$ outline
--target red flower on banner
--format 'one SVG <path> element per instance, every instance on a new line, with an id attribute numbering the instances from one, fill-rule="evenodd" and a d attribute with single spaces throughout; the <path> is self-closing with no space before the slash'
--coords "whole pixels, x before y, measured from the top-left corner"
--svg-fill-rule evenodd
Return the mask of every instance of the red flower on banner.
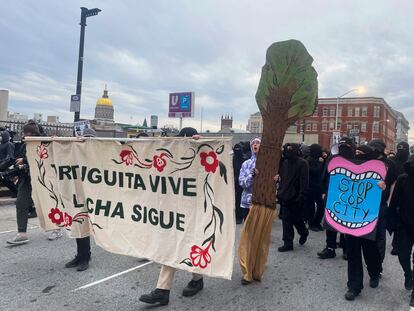
<path id="1" fill-rule="evenodd" d="M 211 257 L 209 253 L 209 250 L 212 242 L 210 239 L 210 242 L 206 248 L 204 249 L 196 245 L 193 245 L 191 249 L 190 256 L 191 261 L 193 266 L 195 267 L 199 267 L 202 269 L 206 268 L 207 266 L 211 261 Z"/>
<path id="2" fill-rule="evenodd" d="M 37 153 L 40 159 L 47 159 L 48 157 L 48 151 L 44 145 L 41 145 L 37 147 Z"/>
<path id="3" fill-rule="evenodd" d="M 52 208 L 50 213 L 48 215 L 49 219 L 54 223 L 58 225 L 59 225 L 64 221 L 64 217 L 62 211 L 61 211 L 57 208 Z"/>
<path id="4" fill-rule="evenodd" d="M 129 150 L 122 150 L 120 153 L 120 155 L 122 162 L 126 164 L 128 166 L 133 164 L 133 152 Z"/>
<path id="5" fill-rule="evenodd" d="M 161 154 L 160 156 L 154 156 L 153 159 L 153 164 L 156 169 L 160 172 L 162 172 L 165 167 L 167 163 L 166 159 L 165 158 L 165 154 Z"/>
<path id="6" fill-rule="evenodd" d="M 65 212 L 64 215 L 64 221 L 65 227 L 71 226 L 72 224 L 73 219 L 72 216 L 71 216 Z"/>
<path id="7" fill-rule="evenodd" d="M 217 154 L 213 151 L 209 151 L 211 152 L 204 152 L 200 153 L 201 163 L 201 165 L 205 167 L 205 171 L 215 173 L 216 170 L 219 164 L 219 162 L 217 158 Z"/>

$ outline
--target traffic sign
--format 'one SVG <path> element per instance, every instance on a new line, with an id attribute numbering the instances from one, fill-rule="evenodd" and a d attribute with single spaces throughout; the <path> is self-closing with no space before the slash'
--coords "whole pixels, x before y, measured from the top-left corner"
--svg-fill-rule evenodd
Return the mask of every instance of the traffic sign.
<path id="1" fill-rule="evenodd" d="M 70 112 L 80 112 L 80 100 L 81 96 L 78 94 L 74 94 L 76 95 L 71 95 L 70 110 Z"/>
<path id="2" fill-rule="evenodd" d="M 194 92 L 183 92 L 181 93 L 169 93 L 169 111 L 168 116 L 173 118 L 194 117 Z"/>

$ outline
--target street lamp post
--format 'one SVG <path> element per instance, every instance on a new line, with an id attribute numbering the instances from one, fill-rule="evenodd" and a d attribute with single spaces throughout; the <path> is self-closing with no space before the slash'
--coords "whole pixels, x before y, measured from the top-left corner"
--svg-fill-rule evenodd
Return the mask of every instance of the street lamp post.
<path id="1" fill-rule="evenodd" d="M 381 122 L 385 122 L 387 123 L 391 121 L 388 119 L 384 120 L 380 120 L 378 123 L 378 132 L 380 135 L 380 126 Z M 372 123 L 371 132 L 371 140 L 375 139 L 374 138 L 374 122 Z"/>
<path id="2" fill-rule="evenodd" d="M 81 27 L 80 34 L 79 55 L 78 60 L 78 66 L 77 79 L 76 94 L 81 98 L 82 81 L 83 63 L 84 46 L 85 28 L 87 26 L 86 21 L 87 17 L 98 15 L 98 13 L 102 11 L 101 10 L 97 8 L 92 9 L 88 9 L 84 7 L 81 7 L 81 19 L 80 23 Z M 80 120 L 80 103 L 79 106 L 79 111 L 74 112 L 74 120 L 75 122 Z"/>
<path id="3" fill-rule="evenodd" d="M 336 111 L 335 126 L 335 130 L 338 131 L 338 118 L 339 102 L 340 98 L 341 98 L 352 92 L 361 92 L 361 89 L 359 88 L 355 88 L 348 91 L 342 95 L 337 97 L 336 107 Z"/>

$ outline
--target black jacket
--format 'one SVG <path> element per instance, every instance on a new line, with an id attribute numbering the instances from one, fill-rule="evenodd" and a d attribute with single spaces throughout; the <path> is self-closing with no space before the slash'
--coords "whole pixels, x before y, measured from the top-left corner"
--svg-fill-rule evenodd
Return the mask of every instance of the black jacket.
<path id="1" fill-rule="evenodd" d="M 406 174 L 401 174 L 398 178 L 395 186 L 390 205 L 390 213 L 393 217 L 390 219 L 392 226 L 388 227 L 390 231 L 394 230 L 398 227 L 402 225 L 407 228 L 411 228 L 412 234 L 414 231 L 414 201 L 412 195 L 414 188 L 414 177 L 410 177 Z"/>
<path id="2" fill-rule="evenodd" d="M 279 171 L 280 180 L 277 195 L 278 199 L 281 204 L 288 204 L 297 202 L 301 204 L 305 201 L 306 196 L 309 190 L 309 169 L 307 161 L 301 158 L 297 157 L 292 159 L 285 159 L 281 160 Z"/>

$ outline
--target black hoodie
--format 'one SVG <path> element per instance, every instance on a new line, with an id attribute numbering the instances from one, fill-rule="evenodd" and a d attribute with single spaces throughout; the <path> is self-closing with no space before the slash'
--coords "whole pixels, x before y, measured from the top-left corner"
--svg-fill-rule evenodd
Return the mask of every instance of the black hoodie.
<path id="1" fill-rule="evenodd" d="M 392 209 L 394 215 L 399 215 L 397 221 L 397 226 L 400 225 L 404 226 L 408 230 L 410 234 L 414 237 L 414 201 L 412 197 L 412 193 L 414 189 L 414 154 L 409 159 L 404 165 L 406 173 L 403 174 L 398 177 L 394 190 L 390 205 L 391 211 Z"/>

